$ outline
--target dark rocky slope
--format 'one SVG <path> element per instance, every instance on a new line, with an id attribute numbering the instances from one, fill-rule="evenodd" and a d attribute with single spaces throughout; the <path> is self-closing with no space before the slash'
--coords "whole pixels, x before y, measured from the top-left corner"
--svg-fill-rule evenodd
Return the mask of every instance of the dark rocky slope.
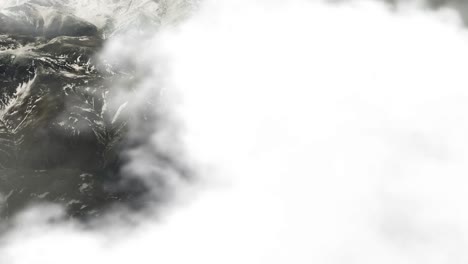
<path id="1" fill-rule="evenodd" d="M 112 66 L 101 64 L 94 57 L 103 45 L 102 31 L 92 24 L 64 11 L 42 6 L 44 1 L 32 2 L 0 10 L 0 191 L 2 198 L 0 205 L 0 215 L 5 219 L 32 202 L 55 202 L 63 204 L 67 209 L 70 216 L 80 216 L 84 217 L 101 214 L 104 209 L 117 203 L 135 206 L 146 189 L 143 183 L 135 179 L 122 186 L 119 171 L 122 160 L 121 151 L 129 143 L 126 139 L 126 119 L 118 118 L 116 109 L 107 107 L 107 98 L 112 91 L 111 84 L 116 79 L 126 78 L 112 70 Z"/>

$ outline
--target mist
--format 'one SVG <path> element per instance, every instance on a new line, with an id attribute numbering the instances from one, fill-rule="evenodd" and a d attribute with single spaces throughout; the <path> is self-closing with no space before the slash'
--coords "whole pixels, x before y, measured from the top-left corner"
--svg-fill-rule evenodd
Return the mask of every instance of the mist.
<path id="1" fill-rule="evenodd" d="M 1 240 L 0 263 L 240 263 L 465 263 L 468 257 L 465 250 L 468 231 L 466 206 L 468 127 L 464 63 L 468 60 L 468 38 L 458 13 L 449 9 L 428 11 L 416 6 L 406 6 L 396 11 L 377 1 L 357 1 L 335 4 L 319 1 L 293 0 L 289 1 L 205 0 L 192 13 L 178 23 L 169 23 L 150 35 L 129 33 L 109 40 L 100 55 L 104 58 L 119 58 L 141 70 L 135 91 L 131 93 L 122 92 L 114 98 L 117 107 L 125 98 L 143 102 L 155 96 L 159 103 L 153 110 L 156 116 L 164 116 L 168 122 L 141 125 L 138 121 L 130 124 L 130 136 L 144 142 L 128 154 L 127 175 L 143 175 L 154 170 L 170 178 L 171 173 L 154 166 L 154 161 L 143 158 L 155 152 L 169 153 L 189 162 L 198 177 L 190 184 L 169 181 L 177 190 L 172 202 L 159 207 L 156 214 L 138 214 L 130 217 L 139 225 L 130 228 L 119 221 L 127 216 L 117 209 L 97 223 L 98 228 L 88 229 L 78 222 L 56 220 L 64 212 L 57 206 L 32 207 L 17 217 Z M 142 110 L 129 106 L 127 115 Z"/>

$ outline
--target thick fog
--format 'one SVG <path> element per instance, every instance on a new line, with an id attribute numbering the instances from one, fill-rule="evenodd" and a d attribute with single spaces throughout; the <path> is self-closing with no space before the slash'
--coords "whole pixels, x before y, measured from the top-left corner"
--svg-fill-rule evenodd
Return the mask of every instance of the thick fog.
<path id="1" fill-rule="evenodd" d="M 468 59 L 468 37 L 459 14 L 451 7 L 428 11 L 418 5 L 405 5 L 396 10 L 379 1 L 355 1 L 336 4 L 324 1 L 204 0 L 183 15 L 176 12 L 154 32 L 142 34 L 124 31 L 108 39 L 99 55 L 102 60 L 130 65 L 140 73 L 134 80 L 135 89 L 130 92 L 123 89 L 125 83 L 115 83 L 121 91 L 111 98 L 116 109 L 122 107 L 122 115 L 134 116 L 143 108 L 122 105 L 126 101 L 146 103 L 149 97 L 157 101 L 148 114 L 159 122 L 141 124 L 135 117 L 129 124 L 129 137 L 141 143 L 125 154 L 128 158 L 123 170 L 126 176 L 143 177 L 154 192 L 165 191 L 151 175 L 160 175 L 175 193 L 169 203 L 158 204 L 157 212 L 130 214 L 117 209 L 86 225 L 77 221 L 61 221 L 63 210 L 58 206 L 34 206 L 14 218 L 1 238 L 0 263 L 213 263 L 465 263 L 467 259 L 468 215 L 465 204 L 467 198 L 468 111 L 465 66 Z M 194 177 L 188 183 L 173 175 L 173 167 L 162 166 L 151 158 L 162 153 L 177 157 L 193 171 Z"/>

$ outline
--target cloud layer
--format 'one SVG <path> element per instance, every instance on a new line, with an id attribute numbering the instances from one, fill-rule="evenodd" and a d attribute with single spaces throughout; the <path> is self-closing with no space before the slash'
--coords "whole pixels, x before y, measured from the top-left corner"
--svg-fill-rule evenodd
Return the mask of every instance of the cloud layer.
<path id="1" fill-rule="evenodd" d="M 172 118 L 181 121 L 181 137 L 185 152 L 197 167 L 200 181 L 192 190 L 185 188 L 177 208 L 164 208 L 160 216 L 135 217 L 141 226 L 131 231 L 114 224 L 121 215 L 117 213 L 104 220 L 106 228 L 87 232 L 75 223 L 50 223 L 43 214 L 58 215 L 60 210 L 37 208 L 27 212 L 17 220 L 11 232 L 3 241 L 0 257 L 1 263 L 155 263 L 463 263 L 468 257 L 465 252 L 468 214 L 465 210 L 468 139 L 468 127 L 464 65 L 468 61 L 467 34 L 456 24 L 456 14 L 425 13 L 415 9 L 406 9 L 394 14 L 376 2 L 362 1 L 338 5 L 332 5 L 317 1 L 211 1 L 204 1 L 193 16 L 178 26 L 168 27 L 146 41 L 145 51 L 140 45 L 122 49 L 122 56 L 137 56 L 134 62 L 150 68 L 142 77 L 138 98 L 162 93 Z M 150 142 L 160 142 L 168 138 L 155 133 Z"/>

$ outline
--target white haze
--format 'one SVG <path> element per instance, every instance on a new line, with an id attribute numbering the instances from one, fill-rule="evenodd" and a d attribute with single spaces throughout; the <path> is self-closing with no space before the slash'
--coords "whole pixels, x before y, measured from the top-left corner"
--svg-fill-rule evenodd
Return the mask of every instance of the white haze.
<path id="1" fill-rule="evenodd" d="M 39 8 L 44 19 L 47 19 L 48 13 L 52 7 L 57 10 L 72 14 L 96 25 L 100 29 L 111 26 L 112 31 L 124 31 L 133 25 L 142 25 L 142 21 L 145 21 L 153 26 L 158 25 L 170 24 L 182 19 L 187 15 L 191 8 L 199 0 L 0 0 L 0 9 L 12 7 L 24 4 L 31 4 Z"/>
<path id="2" fill-rule="evenodd" d="M 192 17 L 177 27 L 167 28 L 143 45 L 129 46 L 114 55 L 133 57 L 145 68 L 151 60 L 154 70 L 149 70 L 138 97 L 144 99 L 146 93 L 153 94 L 149 84 L 172 96 L 172 113 L 181 123 L 185 152 L 197 166 L 200 179 L 195 192 L 183 197 L 180 206 L 163 210 L 158 219 L 146 218 L 136 230 L 122 229 L 109 220 L 103 231 L 82 231 L 74 223 L 50 224 L 40 220 L 50 209 L 37 208 L 28 212 L 17 221 L 14 231 L 3 241 L 0 262 L 9 264 L 54 263 L 270 263 L 466 263 L 468 230 L 468 179 L 468 93 L 466 75 L 468 56 L 468 37 L 456 16 L 445 10 L 427 13 L 408 6 L 395 13 L 376 3 L 363 1 L 336 5 L 313 1 L 297 0 L 288 1 L 206 0 Z M 162 71 L 164 81 L 155 81 Z M 160 135 L 151 135 L 157 141 Z"/>

